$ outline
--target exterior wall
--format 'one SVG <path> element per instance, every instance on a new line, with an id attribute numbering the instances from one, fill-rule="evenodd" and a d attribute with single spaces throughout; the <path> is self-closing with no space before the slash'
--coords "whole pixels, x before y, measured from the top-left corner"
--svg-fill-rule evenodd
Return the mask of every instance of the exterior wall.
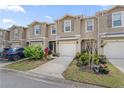
<path id="1" fill-rule="evenodd" d="M 10 41 L 11 47 L 16 47 L 17 44 L 22 47 L 24 47 L 26 44 L 26 28 L 18 26 L 11 26 L 13 27 L 9 28 L 10 32 Z M 19 31 L 19 37 L 17 38 L 14 37 L 14 33 L 16 29 Z"/>
<path id="2" fill-rule="evenodd" d="M 68 16 L 64 18 L 57 21 L 57 36 L 59 36 L 64 37 L 62 36 L 66 37 L 65 36 L 80 35 L 80 18 L 78 17 L 74 17 Z M 72 22 L 72 31 L 70 32 L 64 32 L 64 21 L 67 20 L 71 20 Z"/>
<path id="3" fill-rule="evenodd" d="M 51 24 L 47 26 L 48 30 L 48 40 L 51 41 L 56 41 L 56 37 L 58 33 L 58 28 L 55 35 L 52 35 L 51 32 L 51 27 L 52 25 L 56 25 L 57 28 L 57 24 L 55 23 L 56 24 Z"/>
<path id="4" fill-rule="evenodd" d="M 43 45 L 43 49 L 44 48 L 48 46 L 48 31 L 47 24 L 45 23 L 34 22 L 33 24 L 29 25 L 28 30 L 27 28 L 27 33 L 26 38 L 27 36 L 27 42 L 30 42 L 31 45 L 34 41 L 35 42 L 42 43 L 40 44 Z M 41 34 L 37 35 L 34 34 L 34 26 L 37 26 L 35 25 L 39 25 L 41 30 Z M 36 44 L 37 44 L 38 43 L 36 43 Z"/>
<path id="5" fill-rule="evenodd" d="M 109 10 L 106 14 L 105 12 L 104 14 L 99 16 L 99 29 L 100 33 L 111 32 L 124 32 L 124 27 L 112 28 L 111 20 L 112 21 L 110 18 L 113 16 L 111 16 L 109 19 L 109 15 L 111 15 L 113 14 L 111 13 L 123 11 L 124 13 L 124 6 L 123 8 L 121 7 L 122 8 L 119 7 L 114 9 L 110 11 Z"/>
<path id="6" fill-rule="evenodd" d="M 112 26 L 112 13 L 119 12 L 123 11 L 124 12 L 124 6 L 122 7 L 123 6 L 119 6 L 110 10 L 99 14 L 98 19 L 99 17 L 99 39 L 98 37 L 99 43 L 98 41 L 99 49 L 98 47 L 99 54 L 103 54 L 103 50 L 104 46 L 103 49 L 101 46 L 103 41 L 104 44 L 106 40 L 116 40 L 121 39 L 119 40 L 123 39 L 120 37 L 120 38 L 115 36 L 114 38 L 114 36 L 110 38 L 107 37 L 103 38 L 102 37 L 103 35 L 101 34 L 108 33 L 124 33 L 124 27 L 120 27 L 114 28 Z M 124 15 L 124 13 L 122 14 Z"/>
<path id="7" fill-rule="evenodd" d="M 85 18 L 81 20 L 81 27 L 80 25 L 81 29 L 81 38 L 84 39 L 95 39 L 96 41 L 97 37 L 98 30 L 97 27 L 97 23 L 98 25 L 97 18 L 95 17 L 91 18 L 93 17 L 89 18 Z M 87 32 L 86 29 L 86 20 L 88 19 L 93 19 L 94 21 L 94 30 L 90 32 Z"/>
<path id="8" fill-rule="evenodd" d="M 9 47 L 9 31 L 8 31 L 4 29 L 0 29 L 0 32 L 2 32 L 2 37 L 0 37 L 0 48 Z"/>

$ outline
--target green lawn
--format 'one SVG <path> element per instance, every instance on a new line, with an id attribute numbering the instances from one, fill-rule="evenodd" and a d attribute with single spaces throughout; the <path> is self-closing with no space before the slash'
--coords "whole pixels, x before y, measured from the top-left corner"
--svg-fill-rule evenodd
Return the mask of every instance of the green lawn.
<path id="1" fill-rule="evenodd" d="M 43 64 L 47 62 L 39 60 L 38 61 L 34 60 L 26 60 L 24 61 L 18 62 L 10 64 L 5 66 L 5 68 L 13 69 L 21 71 L 27 71 L 35 68 L 38 67 Z"/>
<path id="2" fill-rule="evenodd" d="M 107 87 L 124 87 L 124 74 L 116 68 L 111 64 L 108 64 L 109 69 L 111 70 L 109 74 L 107 75 L 99 75 L 92 73 L 79 70 L 79 67 L 76 66 L 76 61 L 73 61 L 69 66 L 65 72 L 64 71 L 63 75 L 66 79 L 75 81 L 85 83 L 93 84 L 102 86 Z"/>

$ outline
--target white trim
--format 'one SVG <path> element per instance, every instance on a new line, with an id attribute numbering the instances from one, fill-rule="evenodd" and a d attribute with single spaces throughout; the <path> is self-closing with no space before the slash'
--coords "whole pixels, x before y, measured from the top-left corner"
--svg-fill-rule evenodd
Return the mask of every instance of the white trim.
<path id="1" fill-rule="evenodd" d="M 80 35 L 71 35 L 67 36 L 63 38 L 60 36 L 56 36 L 56 40 L 71 40 L 76 39 L 80 39 Z M 69 36 L 73 36 L 74 37 L 69 37 Z"/>
<path id="2" fill-rule="evenodd" d="M 71 20 L 65 20 L 64 23 L 64 32 L 67 33 L 72 31 L 72 26 L 71 28 L 72 25 Z M 66 31 L 65 27 L 66 29 L 65 23 L 68 22 L 70 23 L 70 31 Z"/>
<path id="3" fill-rule="evenodd" d="M 55 25 L 51 25 L 51 35 L 58 35 L 57 34 L 57 26 Z M 52 32 L 52 26 L 55 26 L 56 30 L 56 33 L 54 34 Z"/>
<path id="4" fill-rule="evenodd" d="M 124 11 L 118 11 L 120 12 L 116 12 L 112 13 L 112 24 L 112 28 L 115 28 L 124 27 L 124 21 L 123 23 L 124 19 Z M 117 13 L 121 13 L 121 22 L 122 22 L 121 26 L 114 26 L 113 22 L 114 20 L 114 16 L 113 15 L 115 14 L 119 14 Z"/>
<path id="5" fill-rule="evenodd" d="M 85 32 L 93 32 L 94 30 L 94 19 L 90 18 L 91 19 L 86 19 L 85 22 Z M 87 30 L 87 22 L 88 20 L 92 20 L 92 30 Z"/>
<path id="6" fill-rule="evenodd" d="M 124 37 L 124 34 L 120 35 L 104 35 L 100 36 L 103 38 L 110 37 Z"/>

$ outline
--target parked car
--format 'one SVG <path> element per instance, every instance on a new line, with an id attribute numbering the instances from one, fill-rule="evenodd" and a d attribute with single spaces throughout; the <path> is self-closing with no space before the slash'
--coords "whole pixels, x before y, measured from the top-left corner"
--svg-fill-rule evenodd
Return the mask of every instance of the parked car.
<path id="1" fill-rule="evenodd" d="M 4 53 L 4 58 L 10 61 L 14 61 L 13 60 L 15 61 L 25 57 L 23 52 L 24 50 L 24 48 L 9 48 L 9 49 L 6 53 L 5 55 Z"/>
<path id="2" fill-rule="evenodd" d="M 0 49 L 0 58 L 2 55 L 3 49 Z"/>
<path id="3" fill-rule="evenodd" d="M 1 56 L 4 57 L 5 57 L 10 48 L 4 48 L 2 52 L 1 51 Z"/>

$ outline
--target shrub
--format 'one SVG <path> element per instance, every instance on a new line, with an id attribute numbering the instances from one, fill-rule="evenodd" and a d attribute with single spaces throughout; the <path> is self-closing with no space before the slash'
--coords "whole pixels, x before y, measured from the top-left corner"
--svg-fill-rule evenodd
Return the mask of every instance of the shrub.
<path id="1" fill-rule="evenodd" d="M 99 73 L 104 74 L 108 74 L 109 72 L 109 71 L 108 67 L 99 67 Z"/>
<path id="2" fill-rule="evenodd" d="M 102 64 L 106 64 L 107 63 L 107 59 L 105 55 L 99 55 L 99 62 Z"/>
<path id="3" fill-rule="evenodd" d="M 95 65 L 99 65 L 99 55 L 95 53 L 94 56 L 94 63 Z"/>
<path id="4" fill-rule="evenodd" d="M 41 46 L 34 45 L 30 45 L 26 47 L 24 51 L 25 56 L 31 59 L 36 59 L 34 60 L 41 59 L 44 57 L 44 53 Z"/>
<path id="5" fill-rule="evenodd" d="M 82 53 L 77 52 L 75 58 L 76 59 L 78 60 L 80 58 L 81 54 Z"/>
<path id="6" fill-rule="evenodd" d="M 86 52 L 82 53 L 82 54 L 79 59 L 79 63 L 82 65 L 88 65 L 89 61 L 89 54 Z"/>

